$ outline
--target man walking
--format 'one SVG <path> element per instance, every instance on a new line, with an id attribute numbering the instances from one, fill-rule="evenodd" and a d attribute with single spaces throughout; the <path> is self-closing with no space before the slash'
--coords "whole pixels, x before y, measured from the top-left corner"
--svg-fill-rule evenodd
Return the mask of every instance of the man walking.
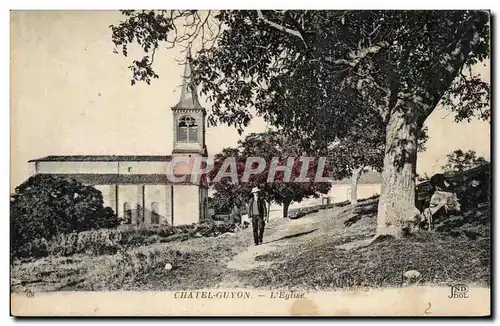
<path id="1" fill-rule="evenodd" d="M 265 225 L 265 221 L 264 219 L 267 214 L 266 209 L 266 205 L 264 199 L 260 197 L 260 192 L 258 188 L 253 188 L 252 190 L 253 198 L 250 199 L 248 209 L 248 215 L 252 221 L 254 241 L 255 245 L 262 244 Z"/>

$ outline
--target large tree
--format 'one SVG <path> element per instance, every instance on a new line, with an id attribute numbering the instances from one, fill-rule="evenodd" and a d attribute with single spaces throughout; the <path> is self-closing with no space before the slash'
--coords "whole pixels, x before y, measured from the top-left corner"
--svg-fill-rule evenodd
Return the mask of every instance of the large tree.
<path id="1" fill-rule="evenodd" d="M 377 216 L 377 234 L 403 236 L 407 220 L 413 215 L 416 169 L 417 135 L 425 120 L 440 102 L 455 111 L 457 121 L 475 116 L 489 120 L 489 87 L 471 68 L 489 57 L 489 13 L 484 11 L 310 11 L 227 11 L 199 13 L 195 11 L 124 11 L 126 20 L 112 27 L 114 44 L 126 55 L 128 44 L 137 42 L 147 53 L 143 59 L 135 61 L 131 67 L 134 80 L 149 81 L 159 76 L 152 67 L 152 56 L 162 43 L 168 46 L 181 42 L 189 44 L 196 40 L 203 45 L 192 60 L 196 67 L 194 76 L 202 87 L 202 92 L 213 104 L 209 123 L 223 122 L 242 129 L 252 118 L 252 108 L 273 124 L 281 126 L 284 131 L 300 131 L 303 140 L 314 148 L 323 149 L 327 144 L 349 134 L 349 123 L 369 109 L 375 110 L 383 122 L 385 141 L 383 165 L 383 181 Z M 183 23 L 184 32 L 177 33 Z"/>

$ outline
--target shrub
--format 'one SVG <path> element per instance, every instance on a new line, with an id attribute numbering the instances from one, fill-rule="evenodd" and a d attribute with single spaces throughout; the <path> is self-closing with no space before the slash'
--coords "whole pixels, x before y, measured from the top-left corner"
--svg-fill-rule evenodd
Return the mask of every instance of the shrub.
<path id="1" fill-rule="evenodd" d="M 83 253 L 92 255 L 115 254 L 121 247 L 120 243 L 122 239 L 122 233 L 115 231 L 117 230 L 103 229 L 98 230 L 93 230 L 76 233 L 62 234 L 55 237 L 51 242 L 49 248 L 50 255 L 69 256 L 78 253 Z"/>
<path id="2" fill-rule="evenodd" d="M 40 258 L 48 255 L 63 256 L 70 256 L 76 254 L 96 255 L 111 254 L 115 254 L 123 249 L 148 245 L 155 243 L 162 243 L 174 241 L 183 241 L 195 237 L 214 237 L 227 232 L 235 232 L 237 227 L 235 224 L 227 222 L 223 223 L 210 221 L 205 221 L 198 224 L 185 225 L 173 227 L 168 225 L 145 225 L 137 226 L 123 225 L 118 228 L 112 229 L 102 229 L 77 232 L 65 233 L 57 235 L 47 242 L 44 238 L 39 238 L 24 244 L 14 252 L 14 257 L 25 258 Z"/>
<path id="3" fill-rule="evenodd" d="M 49 244 L 45 238 L 37 238 L 32 241 L 21 244 L 17 247 L 15 251 L 11 251 L 11 256 L 19 258 L 25 258 L 34 257 L 39 258 L 47 256 L 49 253 Z"/>
<path id="4" fill-rule="evenodd" d="M 51 239 L 58 234 L 83 231 L 92 229 L 112 227 L 118 225 L 119 221 L 111 209 L 103 206 L 103 200 L 101 192 L 93 187 L 84 185 L 74 180 L 54 177 L 50 175 L 39 174 L 32 177 L 16 188 L 14 193 L 11 197 L 10 211 L 11 215 L 11 253 L 16 256 L 25 254 L 27 249 L 35 239 Z M 24 253 L 16 254 L 21 249 Z"/>

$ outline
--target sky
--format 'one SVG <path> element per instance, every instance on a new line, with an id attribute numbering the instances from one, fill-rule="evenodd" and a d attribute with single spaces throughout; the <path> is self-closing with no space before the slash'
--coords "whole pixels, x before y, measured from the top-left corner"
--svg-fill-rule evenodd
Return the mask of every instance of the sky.
<path id="1" fill-rule="evenodd" d="M 131 48 L 128 59 L 114 52 L 109 25 L 118 23 L 122 17 L 117 11 L 17 11 L 13 11 L 11 18 L 11 190 L 28 177 L 28 160 L 49 155 L 97 155 L 101 154 L 132 155 L 169 155 L 172 149 L 172 114 L 170 108 L 179 101 L 183 69 L 181 63 L 185 56 L 179 49 L 158 51 L 155 56 L 155 69 L 161 77 L 150 84 L 139 83 L 134 86 L 130 85 L 131 72 L 127 68 L 134 59 L 141 58 L 141 53 Z M 426 121 L 429 131 L 429 139 L 426 152 L 419 154 L 416 173 L 436 173 L 445 162 L 447 153 L 459 148 L 466 150 L 472 149 L 489 160 L 490 154 L 490 124 L 475 120 L 470 123 L 455 123 L 453 117 L 446 109 L 438 107 Z M 207 128 L 206 143 L 210 155 L 214 155 L 224 147 L 235 146 L 240 137 L 235 128 L 224 126 Z M 267 123 L 256 117 L 244 133 L 264 131 Z M 489 63 L 477 70 L 489 81 Z"/>

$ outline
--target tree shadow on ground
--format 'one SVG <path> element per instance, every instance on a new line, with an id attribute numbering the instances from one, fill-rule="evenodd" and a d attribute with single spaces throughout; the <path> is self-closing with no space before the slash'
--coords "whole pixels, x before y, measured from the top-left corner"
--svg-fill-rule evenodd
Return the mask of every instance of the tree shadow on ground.
<path id="1" fill-rule="evenodd" d="M 278 239 L 266 242 L 266 243 L 270 243 L 279 241 L 294 238 L 299 237 L 304 235 L 309 234 L 319 229 L 316 228 L 311 230 L 297 233 L 290 235 L 288 235 Z"/>
<path id="2" fill-rule="evenodd" d="M 376 216 L 378 211 L 378 201 L 379 200 L 375 201 L 366 202 L 360 205 L 358 204 L 355 208 L 353 212 L 353 215 L 347 219 L 344 223 L 345 226 L 348 227 L 354 224 L 363 218 L 367 218 L 365 217 L 371 218 Z"/>

